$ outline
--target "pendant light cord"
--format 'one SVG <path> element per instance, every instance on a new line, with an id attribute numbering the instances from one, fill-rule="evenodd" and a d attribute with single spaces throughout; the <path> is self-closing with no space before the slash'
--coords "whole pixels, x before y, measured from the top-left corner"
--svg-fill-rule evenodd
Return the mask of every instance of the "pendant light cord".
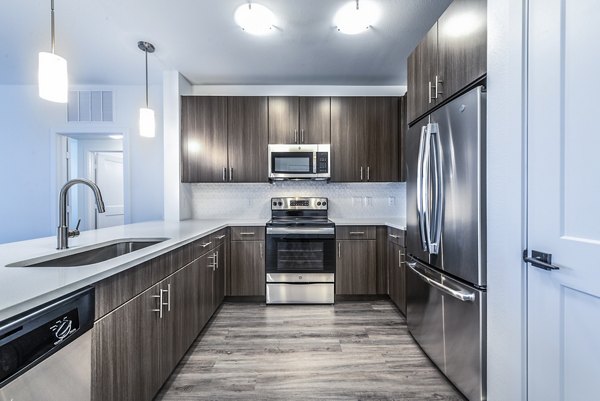
<path id="1" fill-rule="evenodd" d="M 356 0 L 356 9 L 359 10 L 359 0 Z"/>
<path id="2" fill-rule="evenodd" d="M 148 51 L 149 50 L 145 49 L 145 63 L 146 81 L 146 108 L 149 108 L 148 95 Z"/>
<path id="3" fill-rule="evenodd" d="M 51 0 L 51 51 L 53 55 L 55 52 L 55 31 L 54 12 L 54 0 Z"/>

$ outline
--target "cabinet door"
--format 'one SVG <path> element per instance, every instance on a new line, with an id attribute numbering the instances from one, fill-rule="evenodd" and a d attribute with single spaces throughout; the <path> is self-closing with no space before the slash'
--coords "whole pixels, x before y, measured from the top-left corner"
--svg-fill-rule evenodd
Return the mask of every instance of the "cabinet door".
<path id="1" fill-rule="evenodd" d="M 306 144 L 329 144 L 331 141 L 331 101 L 329 97 L 301 97 L 299 100 L 299 142 Z"/>
<path id="2" fill-rule="evenodd" d="M 366 175 L 365 126 L 366 100 L 364 97 L 336 97 L 331 99 L 331 151 L 332 165 L 331 180 L 335 182 L 359 182 L 365 179 Z"/>
<path id="3" fill-rule="evenodd" d="M 131 300 L 96 322 L 93 329 L 92 356 L 92 400 L 96 401 L 111 400 L 133 401 L 138 400 L 142 401 L 152 399 L 163 383 L 160 379 L 159 370 L 160 338 L 160 320 L 158 312 L 152 311 L 159 308 L 159 298 L 153 297 L 159 294 L 160 286 L 156 285 Z"/>
<path id="4" fill-rule="evenodd" d="M 388 267 L 388 230 L 386 226 L 376 226 L 376 235 L 377 247 L 376 252 L 377 262 L 377 271 L 376 278 L 377 282 L 376 287 L 376 293 L 382 295 L 388 294 L 388 282 L 389 278 Z"/>
<path id="5" fill-rule="evenodd" d="M 266 97 L 228 97 L 228 147 L 229 169 L 225 174 L 228 181 L 237 182 L 267 182 L 268 170 L 267 149 L 268 142 L 267 119 L 268 111 Z"/>
<path id="6" fill-rule="evenodd" d="M 299 101 L 298 97 L 268 97 L 268 131 L 270 144 L 288 144 L 299 143 L 298 119 L 299 115 Z"/>
<path id="7" fill-rule="evenodd" d="M 394 182 L 398 181 L 399 165 L 399 105 L 397 97 L 366 97 L 366 119 L 365 142 L 367 145 L 367 162 L 365 176 L 365 181 L 378 182 Z"/>
<path id="8" fill-rule="evenodd" d="M 230 282 L 232 296 L 265 296 L 265 272 L 264 241 L 232 241 L 230 253 L 230 269 L 231 273 Z"/>
<path id="9" fill-rule="evenodd" d="M 438 60 L 437 56 L 438 48 L 438 27 L 436 23 L 429 31 L 409 56 L 408 61 L 408 90 L 407 94 L 408 106 L 408 122 L 411 123 L 427 112 L 431 108 L 435 105 L 435 78 L 438 73 Z"/>
<path id="10" fill-rule="evenodd" d="M 200 258 L 199 263 L 199 277 L 196 283 L 199 290 L 197 296 L 199 307 L 199 326 L 201 330 L 210 319 L 214 311 L 213 308 L 213 277 L 215 269 L 211 251 Z"/>
<path id="11" fill-rule="evenodd" d="M 441 87 L 443 92 L 439 99 L 446 99 L 486 74 L 487 66 L 487 0 L 454 0 L 438 21 L 439 39 L 439 51 L 440 77 L 443 81 Z"/>
<path id="12" fill-rule="evenodd" d="M 183 96 L 182 100 L 181 143 L 181 154 L 182 162 L 181 166 L 182 182 L 220 182 L 224 181 L 223 169 L 227 167 L 227 97 Z"/>
<path id="13" fill-rule="evenodd" d="M 406 314 L 406 294 L 405 249 L 399 245 L 389 240 L 388 245 L 388 259 L 390 283 L 389 284 L 389 296 L 403 314 Z"/>
<path id="14" fill-rule="evenodd" d="M 406 170 L 405 147 L 405 140 L 408 129 L 407 114 L 407 95 L 400 98 L 399 115 L 400 132 L 399 151 L 400 158 L 399 159 L 399 167 L 400 181 L 405 183 L 407 175 Z"/>
<path id="15" fill-rule="evenodd" d="M 376 240 L 337 240 L 337 246 L 336 275 L 336 294 L 351 295 L 355 295 L 376 294 Z"/>
<path id="16" fill-rule="evenodd" d="M 220 306 L 223 301 L 225 292 L 225 277 L 226 259 L 225 244 L 222 244 L 214 251 L 216 256 L 215 269 L 213 276 L 213 309 L 216 310 Z"/>

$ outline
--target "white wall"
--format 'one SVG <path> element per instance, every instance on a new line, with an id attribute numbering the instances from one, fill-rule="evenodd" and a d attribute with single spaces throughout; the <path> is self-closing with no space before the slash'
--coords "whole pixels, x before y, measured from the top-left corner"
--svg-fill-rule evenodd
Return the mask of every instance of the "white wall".
<path id="1" fill-rule="evenodd" d="M 236 219 L 251 219 L 256 218 L 267 219 L 271 216 L 270 201 L 271 197 L 290 196 L 304 196 L 327 197 L 329 201 L 329 214 L 331 218 L 406 218 L 406 187 L 404 183 L 329 183 L 310 181 L 291 181 L 287 182 L 244 184 L 228 184 L 224 183 L 206 184 L 192 184 L 193 204 L 193 217 L 197 219 L 223 218 L 228 217 Z"/>
<path id="2" fill-rule="evenodd" d="M 57 223 L 57 203 L 55 166 L 56 160 L 57 132 L 68 133 L 102 131 L 124 133 L 124 152 L 130 156 L 124 168 L 131 181 L 130 222 L 161 219 L 163 210 L 163 194 L 162 181 L 155 179 L 163 175 L 162 112 L 162 86 L 150 87 L 150 102 L 156 113 L 157 123 L 157 137 L 152 139 L 142 138 L 138 135 L 138 109 L 144 102 L 145 91 L 143 86 L 75 87 L 71 89 L 98 89 L 115 90 L 115 123 L 66 123 L 66 105 L 53 103 L 40 99 L 35 85 L 17 86 L 0 86 L 0 139 L 3 146 L 0 150 L 0 187 L 2 191 L 0 198 L 0 243 L 54 235 Z"/>
<path id="3" fill-rule="evenodd" d="M 521 251 L 525 249 L 524 174 L 526 166 L 524 162 L 524 146 L 526 134 L 525 81 L 525 27 L 524 20 L 527 0 L 488 0 L 488 90 L 487 176 L 488 252 L 488 396 L 489 401 L 526 400 L 526 275 L 521 259 Z"/>

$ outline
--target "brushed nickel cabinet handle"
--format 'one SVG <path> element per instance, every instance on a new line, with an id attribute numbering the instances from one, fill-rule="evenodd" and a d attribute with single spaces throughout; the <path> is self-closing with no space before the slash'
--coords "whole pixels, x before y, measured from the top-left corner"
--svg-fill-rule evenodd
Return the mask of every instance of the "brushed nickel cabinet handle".
<path id="1" fill-rule="evenodd" d="M 230 168 L 229 181 L 232 181 L 233 179 L 233 169 L 231 166 Z"/>
<path id="2" fill-rule="evenodd" d="M 431 104 L 432 102 L 432 85 L 431 81 L 429 81 L 428 86 L 428 103 Z"/>
<path id="3" fill-rule="evenodd" d="M 304 136 L 304 129 L 302 129 L 301 132 L 301 143 L 305 143 Z"/>
<path id="4" fill-rule="evenodd" d="M 367 181 L 370 181 L 370 166 L 367 166 Z"/>
<path id="5" fill-rule="evenodd" d="M 296 128 L 294 131 L 294 143 L 298 144 L 298 133 Z"/>
<path id="6" fill-rule="evenodd" d="M 259 251 L 260 255 L 260 259 L 262 260 L 263 258 L 263 246 L 262 241 L 259 245 L 260 253 Z"/>
<path id="7" fill-rule="evenodd" d="M 353 235 L 363 235 L 366 233 L 363 231 L 359 232 L 357 231 L 355 232 L 351 232 L 348 234 Z"/>
<path id="8" fill-rule="evenodd" d="M 152 295 L 151 298 L 159 298 L 159 308 L 157 309 L 151 309 L 152 312 L 158 312 L 159 314 L 159 318 L 162 319 L 163 317 L 163 310 L 162 308 L 164 303 L 163 302 L 163 292 L 164 291 L 160 290 L 159 295 Z"/>
<path id="9" fill-rule="evenodd" d="M 227 170 L 226 167 L 223 167 L 223 176 L 222 176 L 224 183 L 226 180 L 226 173 L 227 175 L 226 170 Z"/>
<path id="10" fill-rule="evenodd" d="M 255 233 L 253 232 L 240 232 L 239 235 L 255 235 Z"/>
<path id="11" fill-rule="evenodd" d="M 340 259 L 342 258 L 341 253 L 341 242 L 338 242 L 338 258 Z"/>
<path id="12" fill-rule="evenodd" d="M 162 300 L 162 296 L 161 298 L 161 304 L 167 306 L 167 311 L 171 312 L 171 284 L 167 284 L 167 290 L 163 290 L 163 289 L 160 290 L 162 295 L 162 293 L 167 293 L 167 301 L 166 303 Z M 162 305 L 161 308 L 162 310 Z"/>
<path id="13" fill-rule="evenodd" d="M 226 235 L 223 235 L 215 237 L 219 240 L 220 240 L 226 237 Z"/>
<path id="14" fill-rule="evenodd" d="M 399 235 L 389 234 L 389 237 L 396 239 L 398 239 L 401 237 L 397 236 Z"/>
<path id="15" fill-rule="evenodd" d="M 400 269 L 401 265 L 401 251 L 399 248 L 398 253 L 398 266 Z"/>
<path id="16" fill-rule="evenodd" d="M 202 248 L 205 248 L 211 244 L 213 243 L 210 241 L 207 243 L 201 244 Z"/>
<path id="17" fill-rule="evenodd" d="M 360 170 L 360 180 L 363 181 L 363 168 L 361 165 Z"/>

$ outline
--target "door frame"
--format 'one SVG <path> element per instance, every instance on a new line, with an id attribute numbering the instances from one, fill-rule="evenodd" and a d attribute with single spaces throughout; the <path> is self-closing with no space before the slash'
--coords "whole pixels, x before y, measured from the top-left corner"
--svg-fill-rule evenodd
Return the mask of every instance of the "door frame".
<path id="1" fill-rule="evenodd" d="M 527 247 L 527 102 L 528 0 L 488 0 L 488 80 L 487 125 L 487 202 L 487 262 L 488 284 L 487 360 L 488 364 L 487 384 L 489 400 L 527 400 L 527 267 L 522 260 L 522 250 Z"/>
<path id="2" fill-rule="evenodd" d="M 83 128 L 50 128 L 50 147 L 51 151 L 50 164 L 50 171 L 55 173 L 50 174 L 50 195 L 51 217 L 50 215 L 51 232 L 55 232 L 58 225 L 58 200 L 66 172 L 63 162 L 65 158 L 65 145 L 66 137 L 73 135 L 80 134 L 101 135 L 105 136 L 114 135 L 122 135 L 123 147 L 124 201 L 124 224 L 131 224 L 131 178 L 130 159 L 131 155 L 130 148 L 130 136 L 129 129 L 118 127 L 109 128 L 99 127 L 85 127 Z"/>
<path id="3" fill-rule="evenodd" d="M 87 177 L 91 179 L 92 181 L 97 182 L 97 158 L 99 153 L 121 153 L 123 156 L 123 161 L 124 163 L 124 151 L 99 151 L 95 150 L 93 151 L 89 151 L 88 159 L 87 172 Z M 95 207 L 95 200 L 91 197 L 87 197 L 87 205 L 88 221 L 94 222 L 94 229 L 97 229 L 98 221 L 98 213 Z M 123 164 L 123 174 L 125 173 Z M 125 191 L 124 194 L 125 197 Z"/>

